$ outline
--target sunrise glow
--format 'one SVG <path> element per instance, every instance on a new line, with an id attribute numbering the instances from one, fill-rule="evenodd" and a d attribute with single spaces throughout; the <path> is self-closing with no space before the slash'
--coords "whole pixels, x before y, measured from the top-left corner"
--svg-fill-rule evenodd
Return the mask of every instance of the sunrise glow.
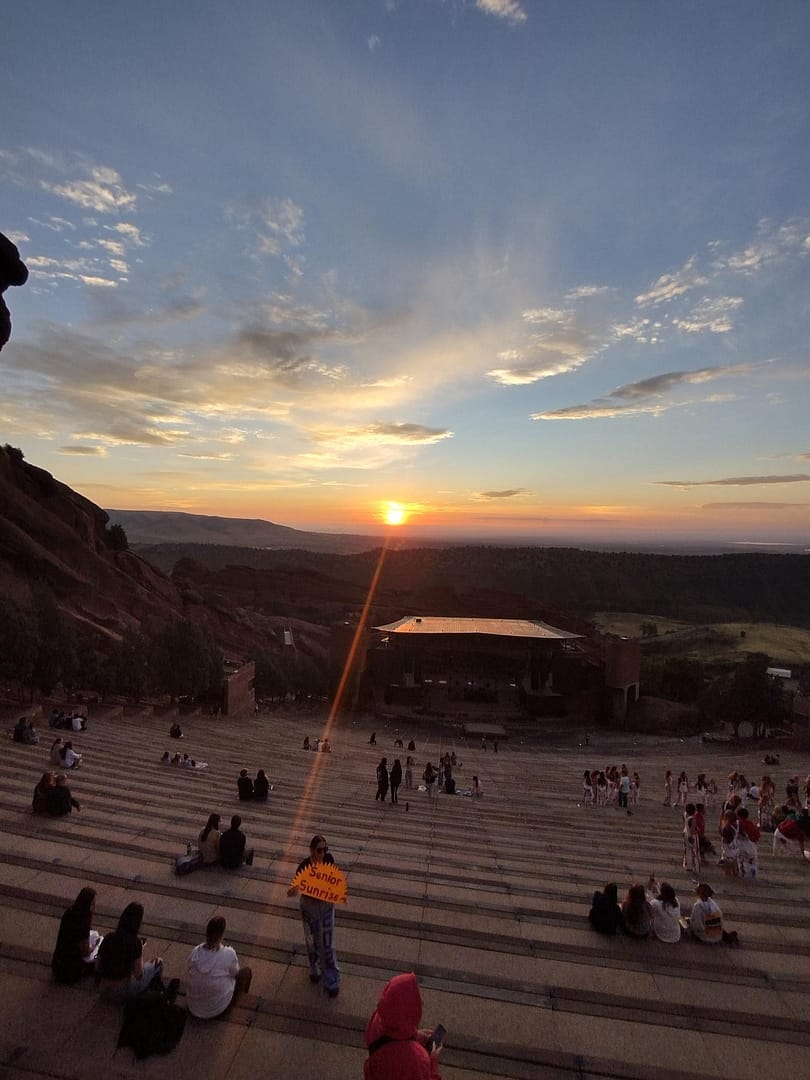
<path id="1" fill-rule="evenodd" d="M 384 512 L 384 520 L 387 525 L 392 526 L 398 526 L 404 523 L 407 515 L 405 509 L 400 503 L 390 502 L 385 505 Z"/>

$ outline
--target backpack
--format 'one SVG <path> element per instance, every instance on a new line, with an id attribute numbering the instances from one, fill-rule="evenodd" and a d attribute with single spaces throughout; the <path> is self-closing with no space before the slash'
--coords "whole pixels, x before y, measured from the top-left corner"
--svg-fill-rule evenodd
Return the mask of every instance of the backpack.
<path id="1" fill-rule="evenodd" d="M 183 1034 L 187 1016 L 186 1010 L 165 1000 L 162 995 L 149 994 L 126 1001 L 123 1022 L 118 1041 L 118 1047 L 132 1047 L 136 1060 L 141 1060 L 153 1054 L 166 1054 L 175 1048 Z"/>

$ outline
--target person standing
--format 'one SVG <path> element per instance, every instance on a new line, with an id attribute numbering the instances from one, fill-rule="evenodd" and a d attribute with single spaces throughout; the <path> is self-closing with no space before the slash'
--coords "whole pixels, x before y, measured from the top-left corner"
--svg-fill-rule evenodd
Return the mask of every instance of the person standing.
<path id="1" fill-rule="evenodd" d="M 666 807 L 672 807 L 673 783 L 671 770 L 667 770 L 666 772 L 664 784 L 664 800 L 663 805 Z"/>
<path id="2" fill-rule="evenodd" d="M 409 755 L 406 759 L 406 764 L 404 777 L 406 790 L 413 790 L 413 768 L 414 762 L 413 757 Z"/>
<path id="3" fill-rule="evenodd" d="M 383 757 L 376 769 L 377 789 L 375 796 L 375 801 L 380 800 L 384 803 L 388 793 L 389 781 L 389 777 L 387 765 L 387 758 Z"/>
<path id="4" fill-rule="evenodd" d="M 330 998 L 338 997 L 340 982 L 340 971 L 337 962 L 334 944 L 335 916 L 335 905 L 301 893 L 298 886 L 293 883 L 287 891 L 288 898 L 298 894 L 305 940 L 310 969 L 310 980 L 314 983 L 323 983 Z M 296 876 L 310 866 L 322 864 L 335 865 L 335 861 L 328 849 L 327 843 L 323 834 L 315 834 L 310 841 L 310 855 L 299 864 L 296 870 Z"/>
<path id="5" fill-rule="evenodd" d="M 399 759 L 396 758 L 390 772 L 390 780 L 391 800 L 392 804 L 398 804 L 398 790 L 402 781 L 402 767 Z"/>
<path id="6" fill-rule="evenodd" d="M 627 809 L 629 800 L 630 790 L 630 778 L 627 768 L 623 765 L 621 770 L 621 774 L 619 782 L 618 801 L 618 807 Z"/>
<path id="7" fill-rule="evenodd" d="M 254 864 L 254 848 L 246 850 L 246 837 L 240 828 L 243 819 L 238 815 L 233 815 L 231 819 L 231 827 L 221 834 L 219 845 L 219 857 L 221 866 L 228 869 L 237 869 L 243 864 L 250 866 Z"/>
<path id="8" fill-rule="evenodd" d="M 423 777 L 427 790 L 428 798 L 432 799 L 436 797 L 438 786 L 438 775 L 435 771 L 431 762 L 428 762 L 424 771 Z"/>
<path id="9" fill-rule="evenodd" d="M 221 1016 L 233 1005 L 239 994 L 248 992 L 253 974 L 249 967 L 240 968 L 235 949 L 223 944 L 226 922 L 222 916 L 215 916 L 207 923 L 205 943 L 196 946 L 190 954 L 187 965 L 186 1003 L 190 1013 L 197 1018 L 206 1020 Z"/>
<path id="10" fill-rule="evenodd" d="M 682 771 L 678 779 L 677 789 L 678 793 L 678 803 L 685 808 L 688 800 L 689 784 L 687 775 L 685 771 Z"/>
<path id="11" fill-rule="evenodd" d="M 740 876 L 745 879 L 755 879 L 758 875 L 758 852 L 757 845 L 761 836 L 761 832 L 757 824 L 749 819 L 748 808 L 740 807 L 737 812 L 738 826 L 738 856 L 740 872 Z"/>
<path id="12" fill-rule="evenodd" d="M 699 873 L 701 864 L 699 831 L 695 820 L 696 808 L 694 804 L 688 803 L 685 809 L 683 817 L 683 856 L 682 863 L 683 869 L 692 873 Z"/>

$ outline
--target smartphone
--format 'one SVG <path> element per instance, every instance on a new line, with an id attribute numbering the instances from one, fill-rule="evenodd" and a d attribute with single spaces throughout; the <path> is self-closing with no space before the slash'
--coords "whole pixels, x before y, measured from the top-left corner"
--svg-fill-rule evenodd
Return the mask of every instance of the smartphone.
<path id="1" fill-rule="evenodd" d="M 430 1054 L 434 1048 L 440 1048 L 446 1035 L 446 1028 L 439 1023 L 434 1029 L 428 1041 L 426 1049 Z"/>

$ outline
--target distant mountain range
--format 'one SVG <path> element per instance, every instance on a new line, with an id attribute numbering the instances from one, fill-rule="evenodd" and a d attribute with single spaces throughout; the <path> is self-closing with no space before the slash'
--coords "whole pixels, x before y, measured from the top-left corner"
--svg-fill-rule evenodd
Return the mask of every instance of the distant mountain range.
<path id="1" fill-rule="evenodd" d="M 197 544 L 266 549 L 295 549 L 334 554 L 352 554 L 372 550 L 383 545 L 382 536 L 312 532 L 299 530 L 260 519 L 246 519 L 199 515 L 181 512 L 106 509 L 111 524 L 120 524 L 126 532 L 130 545 Z M 418 546 L 415 542 L 405 546 Z"/>

